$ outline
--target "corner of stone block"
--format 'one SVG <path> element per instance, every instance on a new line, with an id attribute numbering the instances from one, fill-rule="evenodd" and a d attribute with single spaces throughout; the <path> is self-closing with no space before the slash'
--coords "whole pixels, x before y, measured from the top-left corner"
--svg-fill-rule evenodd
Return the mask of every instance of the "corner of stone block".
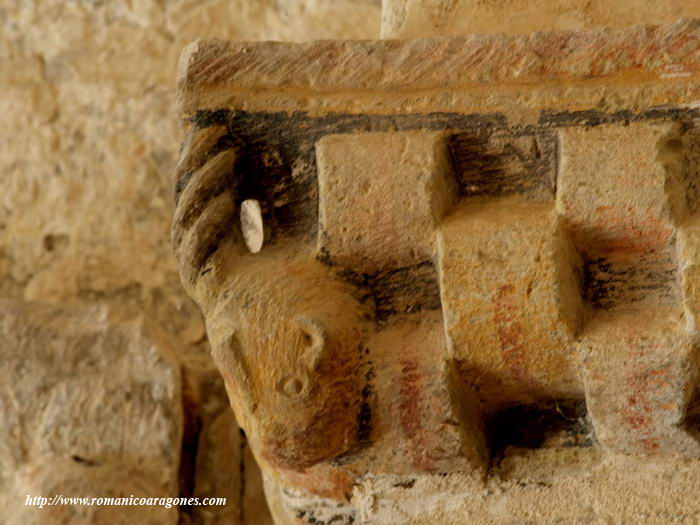
<path id="1" fill-rule="evenodd" d="M 186 86 L 189 78 L 189 70 L 194 58 L 198 53 L 203 42 L 203 39 L 198 39 L 186 45 L 181 51 L 178 63 L 176 81 L 178 88 L 181 89 Z"/>
<path id="2" fill-rule="evenodd" d="M 433 135 L 432 152 L 435 164 L 435 174 L 434 194 L 432 195 L 431 210 L 433 217 L 434 224 L 438 225 L 441 221 L 459 201 L 459 189 L 454 166 L 449 149 L 448 140 L 448 136 L 443 133 L 438 133 Z"/>
<path id="3" fill-rule="evenodd" d="M 182 50 L 179 57 L 176 75 L 176 88 L 177 92 L 176 107 L 178 115 L 182 115 L 188 110 L 189 95 L 194 81 L 192 72 L 194 64 L 200 61 L 203 55 L 210 54 L 215 57 L 215 53 L 207 53 L 208 43 L 207 39 L 197 39 L 185 46 Z M 211 43 L 219 42 L 217 41 Z"/>
<path id="4" fill-rule="evenodd" d="M 688 218 L 691 212 L 689 208 L 687 199 L 689 184 L 687 177 L 687 160 L 686 128 L 680 123 L 676 122 L 667 125 L 662 135 L 657 142 L 657 158 L 664 170 L 666 179 L 664 190 L 667 201 L 669 215 L 673 224 L 680 225 Z"/>
<path id="5" fill-rule="evenodd" d="M 490 449 L 486 434 L 486 424 L 479 399 L 461 379 L 459 372 L 453 361 L 444 361 L 446 382 L 454 412 L 459 420 L 464 441 L 463 446 L 468 449 L 467 456 L 474 473 L 480 476 L 486 476 L 490 460 Z"/>
<path id="6" fill-rule="evenodd" d="M 564 322 L 572 336 L 577 336 L 581 330 L 583 325 L 584 309 L 583 270 L 584 262 L 568 232 L 564 226 L 562 217 L 558 216 L 556 246 L 554 254 L 556 269 L 558 273 L 557 279 L 561 304 L 560 311 Z"/>

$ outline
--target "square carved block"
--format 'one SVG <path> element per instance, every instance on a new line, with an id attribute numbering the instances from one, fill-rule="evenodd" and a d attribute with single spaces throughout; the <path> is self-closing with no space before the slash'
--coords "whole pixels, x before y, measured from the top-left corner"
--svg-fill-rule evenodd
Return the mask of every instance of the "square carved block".
<path id="1" fill-rule="evenodd" d="M 526 403 L 545 398 L 572 397 L 583 393 L 576 372 L 574 336 L 580 323 L 581 304 L 577 273 L 580 263 L 576 252 L 562 227 L 552 204 L 534 202 L 517 197 L 491 201 L 468 200 L 460 211 L 450 216 L 441 227 L 438 234 L 440 282 L 446 329 L 452 355 L 465 378 L 488 404 Z"/>
<path id="2" fill-rule="evenodd" d="M 656 311 L 603 313 L 588 325 L 579 343 L 579 347 L 588 408 L 599 442 L 608 449 L 625 454 L 651 454 L 656 453 L 681 454 L 693 457 L 700 455 L 700 443 L 684 427 L 689 404 L 698 380 L 696 340 L 685 332 L 683 324 L 674 311 Z"/>
<path id="3" fill-rule="evenodd" d="M 316 144 L 319 196 L 319 250 L 333 262 L 357 271 L 373 271 L 380 267 L 404 267 L 432 258 L 434 248 L 434 228 L 447 209 L 456 199 L 456 185 L 453 180 L 450 158 L 444 138 L 440 134 L 417 131 L 397 133 L 364 133 L 326 136 Z"/>
<path id="4" fill-rule="evenodd" d="M 433 313 L 428 316 L 415 315 L 379 333 L 368 341 L 368 350 L 377 368 L 372 383 L 375 400 L 373 406 L 377 422 L 370 437 L 380 452 L 373 461 L 371 468 L 376 472 L 403 474 L 426 472 L 483 472 L 488 460 L 488 453 L 481 416 L 468 389 L 461 387 L 457 372 L 447 358 L 441 314 Z"/>
<path id="5" fill-rule="evenodd" d="M 680 131 L 675 123 L 633 123 L 626 125 L 604 125 L 593 128 L 573 127 L 560 130 L 561 161 L 558 181 L 557 208 L 571 229 L 577 244 L 585 252 L 602 253 L 620 251 L 643 253 L 667 245 L 673 233 L 673 219 L 683 217 L 685 209 L 685 193 L 680 173 L 675 168 L 679 159 L 678 146 Z"/>
<path id="6" fill-rule="evenodd" d="M 557 207 L 585 260 L 584 294 L 587 303 L 598 309 L 624 308 L 633 305 L 655 307 L 660 304 L 670 307 L 680 307 L 681 296 L 678 284 L 678 265 L 676 243 L 676 227 L 688 216 L 692 178 L 688 169 L 683 126 L 673 122 L 644 122 L 622 125 L 603 125 L 592 128 L 573 127 L 559 130 L 561 158 L 558 182 Z"/>

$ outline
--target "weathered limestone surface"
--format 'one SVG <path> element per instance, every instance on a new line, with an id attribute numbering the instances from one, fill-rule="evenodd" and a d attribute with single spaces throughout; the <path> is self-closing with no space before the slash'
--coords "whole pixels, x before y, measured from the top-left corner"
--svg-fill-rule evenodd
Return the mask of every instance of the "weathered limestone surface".
<path id="1" fill-rule="evenodd" d="M 134 295 L 144 308 L 190 342 L 196 313 L 180 291 L 167 234 L 172 208 L 170 177 L 178 156 L 171 146 L 178 138 L 177 122 L 172 113 L 175 97 L 173 81 L 180 49 L 196 37 L 256 40 L 307 40 L 317 38 L 374 38 L 378 33 L 379 7 L 376 1 L 217 0 L 212 2 L 147 0 L 136 2 L 120 0 L 105 2 L 48 0 L 40 1 L 8 2 L 0 11 L 0 86 L 4 95 L 0 104 L 6 125 L 0 133 L 1 207 L 0 285 L 4 295 L 42 301 Z"/>
<path id="2" fill-rule="evenodd" d="M 415 264 L 432 257 L 435 249 L 432 231 L 437 223 L 456 200 L 456 186 L 451 175 L 449 152 L 444 139 L 439 134 L 408 132 L 326 136 L 316 144 L 319 179 L 319 251 L 333 262 L 359 272 L 371 272 L 382 266 L 400 267 Z M 388 252 L 392 260 L 385 260 Z"/>
<path id="3" fill-rule="evenodd" d="M 238 482 L 231 476 L 241 463 L 220 469 L 206 467 L 234 457 L 234 451 L 218 446 L 222 426 L 223 394 L 214 387 L 203 322 L 195 305 L 182 294 L 166 234 L 172 212 L 170 175 L 176 163 L 173 77 L 180 48 L 195 38 L 258 40 L 309 40 L 317 38 L 376 38 L 380 7 L 375 0 L 94 1 L 7 1 L 0 9 L 0 107 L 5 125 L 0 132 L 0 292 L 6 297 L 63 304 L 78 302 L 109 303 L 110 327 L 146 317 L 174 340 L 172 346 L 183 371 L 184 434 L 181 490 L 203 494 L 209 489 L 229 492 Z M 238 90 L 225 86 L 213 109 L 355 114 L 335 121 L 333 133 L 461 130 L 466 126 L 455 119 L 411 115 L 433 111 L 481 115 L 449 141 L 461 196 L 489 198 L 506 187 L 548 202 L 556 186 L 557 167 L 549 159 L 547 142 L 521 131 L 495 130 L 484 143 L 473 128 L 494 127 L 487 114 L 503 111 L 509 126 L 524 123 L 562 128 L 546 111 L 597 111 L 569 116 L 564 125 L 612 123 L 609 141 L 626 140 L 618 125 L 625 119 L 687 120 L 697 102 L 697 29 L 650 29 L 491 41 L 493 47 L 477 43 L 472 59 L 452 59 L 463 45 L 451 40 L 443 49 L 437 43 L 325 44 L 285 48 L 275 44 L 235 46 L 263 59 L 260 75 L 239 65 Z M 488 471 L 491 494 L 485 496 L 457 474 L 366 477 L 351 504 L 336 502 L 351 493 L 352 477 L 337 467 L 317 467 L 302 475 L 284 473 L 288 494 L 292 483 L 332 497 L 325 510 L 328 521 L 339 513 L 372 522 L 490 522 L 568 520 L 650 522 L 695 521 L 696 463 L 616 457 L 601 464 L 601 447 L 532 448 L 512 446 L 497 469 Z M 409 453 L 408 469 L 394 450 L 394 467 L 409 470 L 438 445 L 449 452 L 452 441 L 431 432 L 464 384 L 448 387 L 451 367 L 441 365 L 447 348 L 433 322 L 384 327 L 398 313 L 434 316 L 442 306 L 436 268 L 424 260 L 411 269 L 389 268 L 349 277 L 377 325 L 361 338 L 376 358 L 373 387 L 361 392 L 360 414 L 377 428 L 359 433 L 358 442 L 370 434 Z M 526 32 L 548 28 L 577 29 L 591 24 L 613 26 L 697 16 L 696 2 L 583 2 L 518 2 L 472 2 L 466 17 L 459 10 L 464 2 L 440 3 L 441 10 L 413 11 L 401 22 L 401 31 L 438 27 L 441 32 L 469 23 L 465 32 Z M 698 310 L 696 211 L 689 206 L 688 216 L 673 228 L 667 249 L 657 257 L 615 259 L 613 267 L 588 259 L 584 267 L 602 285 L 583 287 L 585 305 L 628 307 L 632 296 L 684 311 L 686 331 L 675 326 L 672 339 L 687 340 L 696 332 Z M 58 458 L 17 472 L 2 514 L 10 523 L 31 523 L 33 510 L 16 506 L 24 495 L 83 490 L 85 477 L 95 491 L 159 496 L 163 483 L 133 470 L 80 463 L 70 458 Z M 285 212 L 270 229 L 270 212 L 263 209 L 269 242 L 289 224 L 308 234 L 310 255 L 318 242 L 300 208 L 317 208 L 306 166 L 315 163 L 314 143 L 327 133 L 321 124 L 285 113 L 279 119 L 291 122 L 279 135 L 283 137 L 296 126 L 308 126 L 296 172 L 302 182 L 298 194 L 253 191 L 265 207 L 276 198 Z M 65 515 L 42 514 L 52 521 L 166 523 L 175 519 L 172 510 L 149 509 L 143 514 L 68 508 Z M 437 347 L 435 358 L 411 367 L 390 366 L 394 336 L 419 355 Z M 426 422 L 414 435 L 424 446 L 410 447 L 412 423 L 386 432 L 382 423 L 403 412 L 406 423 L 415 412 Z M 662 155 L 698 151 L 691 134 L 682 129 Z M 458 437 L 478 444 L 472 413 L 464 407 Z M 265 136 L 249 125 L 244 150 L 276 141 L 271 133 Z M 96 432 L 101 423 L 88 430 L 78 420 L 59 437 L 67 441 Z M 267 170 L 278 176 L 290 150 L 267 157 Z M 140 444 L 143 456 L 162 457 L 157 438 Z M 291 498 L 300 510 L 322 506 L 315 497 Z M 690 405 L 685 427 L 698 429 L 698 409 Z M 352 468 L 364 473 L 376 447 Z M 423 84 L 443 64 L 450 75 Z M 670 105 L 684 113 L 680 116 L 649 108 Z M 423 392 L 416 412 L 407 401 L 417 391 Z M 259 78 L 283 79 L 269 92 Z M 255 503 L 245 506 L 244 519 L 255 521 Z M 217 520 L 185 511 L 182 520 Z M 405 387 L 391 391 L 392 380 L 406 376 Z M 233 135 L 242 136 L 242 120 L 232 120 Z M 272 290 L 283 290 L 290 274 L 283 274 Z M 396 54 L 374 62 L 383 49 L 397 49 Z M 2 413 L 9 419 L 25 410 L 17 406 Z M 682 403 L 680 382 L 669 403 Z M 148 380 L 167 382 L 170 368 Z M 400 116 L 395 120 L 366 118 L 367 114 Z M 678 284 L 658 288 L 658 275 Z M 666 354 L 644 350 L 651 362 Z M 438 464 L 442 469 L 460 462 L 451 458 Z M 325 278 L 306 282 L 323 290 Z M 619 160 L 628 157 L 629 144 L 620 148 Z M 364 361 L 360 377 L 373 377 Z M 668 411 L 670 423 L 677 421 L 677 408 Z M 665 363 L 679 371 L 682 359 Z M 246 122 L 269 122 L 258 114 Z M 595 316 L 582 332 L 594 331 Z M 692 163 L 676 168 L 692 174 Z M 622 288 L 625 301 L 610 293 Z M 385 1 L 386 13 L 399 4 Z M 456 398 L 471 400 L 468 389 Z M 688 186 L 689 205 L 697 202 Z M 424 401 L 441 399 L 439 408 Z M 383 82 L 382 69 L 394 77 Z M 245 491 L 255 484 L 246 476 Z"/>
<path id="4" fill-rule="evenodd" d="M 654 307 L 661 305 L 680 307 L 676 229 L 690 214 L 690 209 L 694 205 L 694 172 L 685 161 L 684 132 L 677 123 L 668 122 L 662 124 L 636 123 L 625 126 L 602 126 L 592 129 L 572 128 L 559 131 L 562 158 L 557 196 L 557 207 L 585 260 L 585 269 L 590 282 L 587 300 L 603 308 Z M 613 152 L 609 144 L 620 145 Z"/>
<path id="5" fill-rule="evenodd" d="M 363 326 L 361 309 L 348 286 L 311 257 L 295 259 L 281 254 L 266 261 L 260 261 L 251 256 L 235 263 L 228 254 L 226 260 L 240 269 L 224 285 L 224 292 L 207 316 L 207 328 L 213 347 L 212 354 L 223 375 L 237 419 L 247 434 L 259 461 L 283 469 L 298 471 L 348 452 L 355 437 L 361 385 L 359 367 Z"/>
<path id="6" fill-rule="evenodd" d="M 384 523 L 635 522 L 693 521 L 700 518 L 700 507 L 693 494 L 700 474 L 700 436 L 695 284 L 700 24 L 687 21 L 668 25 L 506 37 L 478 36 L 402 41 L 289 44 L 198 41 L 185 50 L 180 63 L 179 93 L 184 139 L 175 185 L 179 196 L 171 232 L 184 286 L 203 309 L 215 361 L 223 376 L 232 405 L 262 467 L 267 498 L 276 523 Z M 242 202 L 259 204 L 264 240 L 260 251 L 245 241 Z M 669 491 L 649 491 L 649 485 L 673 477 Z"/>
<path id="7" fill-rule="evenodd" d="M 601 126 L 593 129 L 571 128 L 560 131 L 560 142 L 562 153 L 557 201 L 558 208 L 574 235 L 577 243 L 584 251 L 608 253 L 617 251 L 644 252 L 661 248 L 669 243 L 674 223 L 680 222 L 687 214 L 684 173 L 680 169 L 673 171 L 675 161 L 682 146 L 678 126 L 671 122 L 660 124 L 637 123 L 626 126 Z M 614 150 L 610 149 L 611 143 L 619 146 Z"/>
<path id="8" fill-rule="evenodd" d="M 183 114 L 190 116 L 197 110 L 231 108 L 253 111 L 304 111 L 313 114 L 328 112 L 387 114 L 414 114 L 434 112 L 486 113 L 501 112 L 516 122 L 534 123 L 551 118 L 545 111 L 638 111 L 644 108 L 672 105 L 691 106 L 700 99 L 697 77 L 700 73 L 700 22 L 690 20 L 666 25 L 556 33 L 537 33 L 525 36 L 467 36 L 399 41 L 374 41 L 368 42 L 334 41 L 293 45 L 276 43 L 228 43 L 214 40 L 194 42 L 183 51 L 179 71 L 180 102 Z"/>
<path id="9" fill-rule="evenodd" d="M 375 423 L 368 438 L 373 443 L 374 453 L 366 461 L 368 470 L 378 474 L 410 475 L 416 472 L 445 472 L 484 471 L 487 461 L 487 452 L 480 415 L 473 407 L 469 389 L 460 388 L 457 369 L 448 360 L 442 318 L 436 313 L 429 315 L 410 315 L 369 339 L 367 347 L 375 366 L 376 376 L 371 379 L 374 387 L 373 419 Z"/>
<path id="10" fill-rule="evenodd" d="M 140 498 L 172 497 L 170 490 L 165 490 L 160 483 L 136 468 L 127 468 L 123 465 L 81 464 L 70 458 L 44 458 L 40 465 L 31 465 L 16 471 L 12 483 L 14 490 L 6 494 L 4 503 L 7 513 L 3 515 L 3 523 L 13 524 L 17 523 L 42 525 L 67 524 L 71 523 L 131 525 L 135 523 L 150 525 L 166 524 L 173 525 L 178 524 L 178 510 L 174 505 L 169 508 L 163 506 L 84 506 L 74 505 L 46 506 L 40 509 L 23 505 L 27 495 L 55 495 L 91 497 Z"/>
<path id="11" fill-rule="evenodd" d="M 622 453 L 639 453 L 672 452 L 697 458 L 700 454 L 700 443 L 684 429 L 688 404 L 698 384 L 698 364 L 694 339 L 686 333 L 676 313 L 663 310 L 602 315 L 590 323 L 581 339 L 580 347 L 584 380 L 586 387 L 587 405 L 595 428 L 597 439 L 605 446 Z"/>
<path id="12" fill-rule="evenodd" d="M 651 457 L 642 462 L 633 457 L 617 456 L 601 460 L 589 457 L 589 449 L 573 452 L 569 449 L 560 454 L 529 458 L 527 472 L 517 476 L 493 477 L 484 486 L 463 475 L 437 476 L 418 476 L 407 478 L 368 476 L 356 489 L 360 517 L 359 522 L 365 524 L 383 524 L 420 525 L 436 523 L 455 525 L 466 523 L 495 525 L 525 520 L 536 523 L 577 522 L 647 523 L 654 524 L 698 521 L 698 509 L 693 496 L 697 486 L 698 469 L 696 463 Z M 547 474 L 538 476 L 533 466 Z M 579 472 L 576 468 L 577 464 L 584 464 Z M 660 492 L 655 487 L 664 487 Z"/>
<path id="13" fill-rule="evenodd" d="M 127 471 L 134 476 L 135 490 L 154 493 L 149 497 L 170 497 L 177 492 L 183 422 L 181 399 L 180 369 L 167 338 L 142 323 L 113 324 L 107 308 L 60 308 L 4 301 L 0 305 L 0 343 L 2 368 L 7 375 L 0 391 L 3 421 L 0 454 L 2 494 L 6 510 L 21 508 L 26 494 L 101 497 L 117 492 L 130 496 Z M 113 510 L 94 510 L 68 507 L 58 512 L 67 516 L 73 513 L 102 519 Z M 30 507 L 24 511 L 39 523 L 52 523 L 50 513 Z M 177 510 L 154 509 L 150 511 L 171 523 L 177 523 Z M 134 519 L 147 510 L 126 508 L 121 510 Z M 27 485 L 18 485 L 16 475 Z M 51 476 L 54 468 L 60 474 Z"/>
<path id="14" fill-rule="evenodd" d="M 503 199 L 470 200 L 441 225 L 438 235 L 441 298 L 446 317 L 445 327 L 453 358 L 457 362 L 462 374 L 488 405 L 496 406 L 516 402 L 529 403 L 554 396 L 561 398 L 580 396 L 583 390 L 576 369 L 574 338 L 581 324 L 582 306 L 580 290 L 581 263 L 579 255 L 555 212 L 553 204 L 528 201 L 517 196 Z"/>
<path id="15" fill-rule="evenodd" d="M 572 0 L 386 0 L 383 4 L 381 33 L 383 38 L 417 38 L 422 37 L 473 34 L 521 34 L 541 31 L 581 30 L 596 27 L 618 27 L 638 24 L 672 22 L 681 17 L 700 17 L 700 5 L 693 1 L 671 0 L 660 2 L 652 0 L 629 0 L 614 2 L 595 0 L 584 2 Z"/>

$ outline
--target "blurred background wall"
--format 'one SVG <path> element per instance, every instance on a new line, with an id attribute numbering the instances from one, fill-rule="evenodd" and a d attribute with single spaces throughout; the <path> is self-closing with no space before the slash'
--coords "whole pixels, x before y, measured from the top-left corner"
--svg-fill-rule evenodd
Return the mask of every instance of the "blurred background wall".
<path id="1" fill-rule="evenodd" d="M 173 202 L 172 176 L 178 153 L 178 123 L 175 117 L 175 71 L 180 49 L 194 38 L 301 41 L 317 39 L 378 38 L 380 22 L 380 0 L 0 0 L 0 298 L 0 367 L 4 372 L 0 390 L 0 504 L 0 522 L 30 522 L 26 513 L 49 524 L 83 510 L 43 511 L 23 507 L 25 495 L 47 496 L 50 491 L 79 496 L 142 492 L 152 496 L 200 495 L 230 498 L 226 509 L 211 507 L 152 514 L 159 523 L 266 523 L 265 506 L 256 467 L 229 410 L 221 381 L 210 360 L 200 312 L 181 290 L 168 236 Z M 115 515 L 82 514 L 81 521 L 120 522 Z M 144 522 L 142 516 L 120 510 L 124 522 Z"/>
<path id="2" fill-rule="evenodd" d="M 554 31 L 577 30 L 598 27 L 616 27 L 650 23 L 657 24 L 674 21 L 681 17 L 700 17 L 700 2 L 695 0 L 491 0 L 385 0 L 382 15 L 381 35 L 385 38 L 412 38 L 439 35 L 480 34 L 523 34 L 539 31 Z"/>

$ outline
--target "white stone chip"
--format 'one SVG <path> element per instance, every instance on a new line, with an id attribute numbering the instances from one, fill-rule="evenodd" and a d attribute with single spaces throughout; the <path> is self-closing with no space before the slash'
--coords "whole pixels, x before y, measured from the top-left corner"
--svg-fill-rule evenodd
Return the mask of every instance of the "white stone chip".
<path id="1" fill-rule="evenodd" d="M 251 253 L 256 253 L 260 252 L 264 240 L 264 236 L 262 214 L 259 200 L 249 199 L 242 202 L 240 214 L 241 228 L 246 245 Z"/>

